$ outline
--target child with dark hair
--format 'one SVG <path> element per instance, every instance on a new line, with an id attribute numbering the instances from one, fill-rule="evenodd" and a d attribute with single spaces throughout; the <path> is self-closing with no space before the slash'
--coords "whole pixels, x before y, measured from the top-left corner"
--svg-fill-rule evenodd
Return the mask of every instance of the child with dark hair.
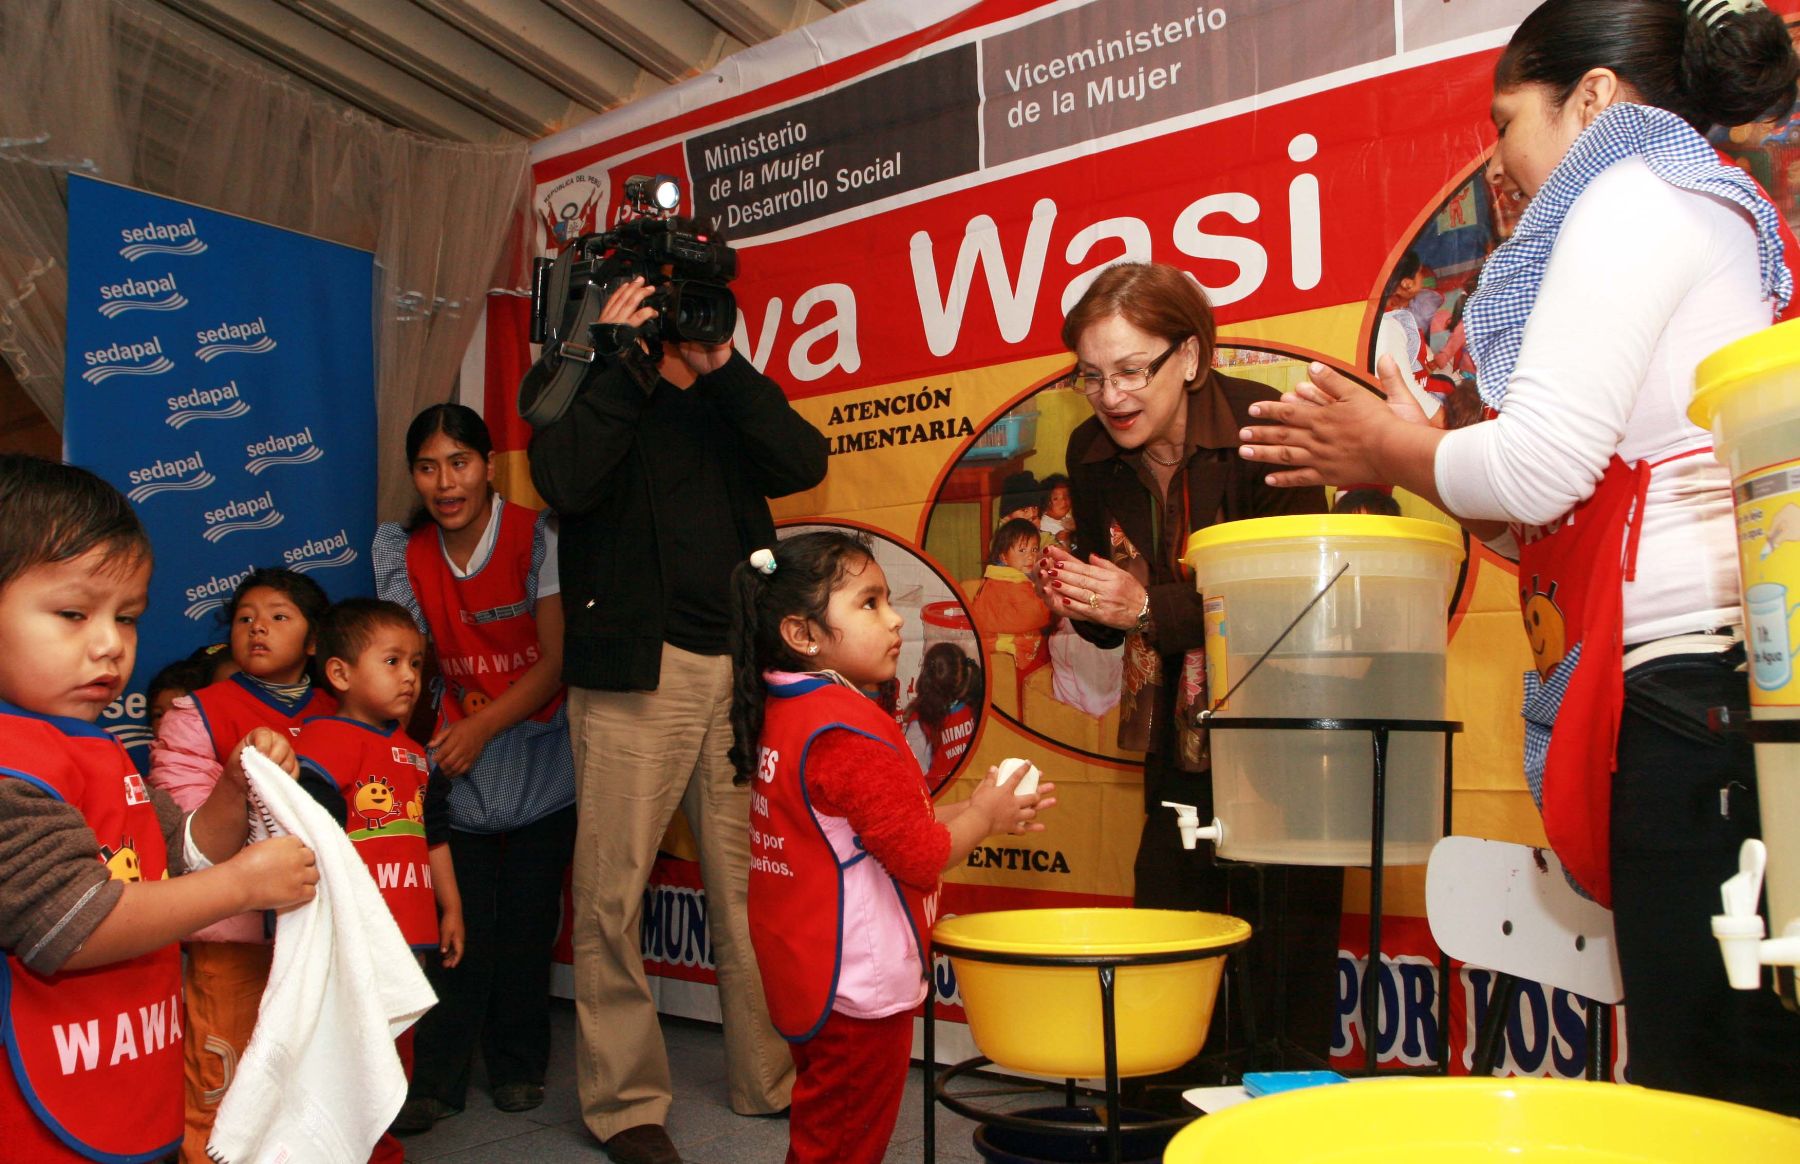
<path id="1" fill-rule="evenodd" d="M 150 780 L 185 808 L 195 807 L 212 793 L 233 743 L 255 728 L 267 728 L 290 743 L 306 718 L 335 713 L 337 701 L 311 679 L 316 627 L 330 605 L 320 584 L 303 573 L 281 568 L 262 568 L 251 571 L 238 585 L 223 614 L 228 628 L 229 656 L 240 670 L 174 701 L 160 723 L 152 750 Z M 187 1133 L 182 1152 L 184 1161 L 205 1161 L 205 1148 L 233 1066 L 248 1044 L 271 964 L 272 947 L 264 916 L 257 910 L 219 921 L 187 937 Z"/>
<path id="2" fill-rule="evenodd" d="M 982 581 L 971 604 L 971 614 L 987 655 L 1004 654 L 1014 657 L 1021 678 L 1048 660 L 1044 647 L 1044 634 L 1054 617 L 1036 591 L 1030 574 L 1039 554 L 1040 542 L 1035 522 L 1016 517 L 1001 524 L 993 533 Z"/>
<path id="3" fill-rule="evenodd" d="M 1001 490 L 997 505 L 1000 522 L 1016 519 L 1023 519 L 1035 524 L 1043 511 L 1045 488 L 1031 471 L 1021 471 L 1009 475 L 1002 481 Z"/>
<path id="4" fill-rule="evenodd" d="M 166 665 L 153 676 L 146 687 L 146 721 L 153 736 L 156 732 L 163 718 L 177 699 L 188 695 L 213 681 L 211 677 L 211 663 L 185 658 Z"/>
<path id="5" fill-rule="evenodd" d="M 1387 490 L 1371 487 L 1339 490 L 1333 506 L 1333 514 L 1357 514 L 1396 517 L 1401 516 L 1401 507 Z"/>
<path id="6" fill-rule="evenodd" d="M 370 598 L 350 598 L 332 607 L 320 625 L 317 650 L 325 680 L 339 701 L 338 714 L 307 719 L 296 742 L 303 778 L 334 789 L 349 837 L 368 868 L 405 939 L 416 951 L 439 950 L 445 967 L 454 968 L 463 956 L 464 932 L 461 901 L 448 840 L 449 827 L 445 777 L 429 778 L 425 749 L 406 734 L 403 726 L 417 699 L 422 679 L 424 639 L 409 613 L 396 603 Z M 405 1155 L 391 1130 L 376 1145 L 370 1161 L 399 1164 Z M 413 1068 L 411 1028 L 397 1039 L 397 1050 L 409 1077 Z"/>
<path id="7" fill-rule="evenodd" d="M 0 1054 L 0 1140 L 5 1158 L 34 1161 L 157 1159 L 175 1148 L 182 1134 L 180 968 L 176 939 L 187 931 L 246 909 L 280 908 L 311 899 L 318 878 L 311 851 L 291 836 L 245 847 L 247 810 L 240 751 L 249 744 L 291 771 L 294 761 L 286 740 L 265 728 L 252 729 L 226 750 L 221 778 L 192 813 L 184 815 L 164 792 L 146 786 L 119 744 L 94 722 L 130 679 L 151 569 L 150 544 L 125 497 L 87 470 L 28 457 L 0 454 L 0 950 L 5 1054 Z"/>
<path id="8" fill-rule="evenodd" d="M 233 658 L 229 641 L 204 644 L 189 654 L 188 661 L 197 664 L 202 664 L 207 668 L 205 681 L 200 686 L 221 681 L 241 669 Z"/>
<path id="9" fill-rule="evenodd" d="M 1054 543 L 1068 549 L 1075 527 L 1069 476 L 1055 472 L 1043 478 L 1040 484 L 1044 495 L 1044 506 L 1038 521 L 1042 544 L 1047 545 Z"/>
<path id="10" fill-rule="evenodd" d="M 927 649 L 916 681 L 916 695 L 905 714 L 902 728 L 934 794 L 946 784 L 972 743 L 984 687 L 982 667 L 954 643 L 938 642 Z"/>
<path id="11" fill-rule="evenodd" d="M 734 570 L 732 588 L 733 760 L 741 780 L 753 781 L 748 919 L 773 1023 L 792 1046 L 797 1075 L 793 1091 L 787 1164 L 875 1164 L 883 1158 L 897 1116 L 910 1055 L 913 1013 L 927 990 L 925 944 L 942 875 L 990 833 L 1041 831 L 1037 813 L 1052 804 L 1050 783 L 1022 797 L 996 785 L 992 768 L 967 801 L 936 807 L 895 721 L 866 694 L 896 674 L 902 618 L 890 605 L 886 576 L 865 542 L 843 532 L 804 533 L 757 552 Z"/>

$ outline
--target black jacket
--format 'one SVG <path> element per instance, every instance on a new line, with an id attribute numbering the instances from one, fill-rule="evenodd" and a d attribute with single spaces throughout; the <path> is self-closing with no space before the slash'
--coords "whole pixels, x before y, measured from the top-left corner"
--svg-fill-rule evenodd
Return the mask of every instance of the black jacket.
<path id="1" fill-rule="evenodd" d="M 564 679 L 571 685 L 601 690 L 655 690 L 659 680 L 668 577 L 683 564 L 669 561 L 660 529 L 683 516 L 660 511 L 655 450 L 646 448 L 638 427 L 649 395 L 616 363 L 596 370 L 562 419 L 535 432 L 529 450 L 532 482 L 560 518 L 559 569 L 565 621 Z M 792 409 L 779 386 L 734 352 L 726 366 L 701 377 L 688 390 L 707 404 L 711 421 L 696 437 L 722 470 L 740 558 L 775 539 L 768 499 L 812 488 L 824 478 L 829 453 L 826 438 Z"/>

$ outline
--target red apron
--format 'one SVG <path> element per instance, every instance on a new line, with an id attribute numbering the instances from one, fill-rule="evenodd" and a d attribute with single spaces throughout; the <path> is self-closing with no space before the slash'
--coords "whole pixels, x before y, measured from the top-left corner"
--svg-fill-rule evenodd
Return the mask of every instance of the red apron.
<path id="1" fill-rule="evenodd" d="M 928 936 L 936 914 L 937 892 L 927 896 L 897 881 L 862 849 L 860 838 L 850 838 L 852 852 L 841 853 L 811 806 L 806 769 L 808 749 L 820 732 L 840 727 L 880 742 L 910 762 L 911 753 L 897 724 L 873 699 L 822 678 L 771 686 L 759 743 L 759 769 L 751 788 L 750 834 L 751 846 L 747 910 L 750 931 L 774 1028 L 790 1042 L 805 1042 L 817 1034 L 832 1013 L 844 959 L 843 919 L 847 892 L 894 892 L 905 908 L 919 953 L 919 967 L 925 967 Z M 917 783 L 923 813 L 934 812 L 922 771 Z M 859 866 L 857 886 L 849 886 L 851 869 Z"/>
<path id="2" fill-rule="evenodd" d="M 446 561 L 440 529 L 429 523 L 414 531 L 407 542 L 406 561 L 410 584 L 430 630 L 447 690 L 440 704 L 440 729 L 462 720 L 501 695 L 538 661 L 540 652 L 535 611 L 527 588 L 530 581 L 538 511 L 514 504 L 499 506 L 499 527 L 486 565 L 467 577 L 456 577 Z M 530 718 L 549 723 L 563 702 L 565 691 L 561 688 Z"/>
<path id="3" fill-rule="evenodd" d="M 1625 463 L 1615 453 L 1594 493 L 1553 526 L 1527 530 L 1517 528 L 1521 609 L 1536 668 L 1525 675 L 1525 764 L 1527 784 L 1539 806 L 1550 845 L 1580 889 L 1610 908 L 1610 804 L 1618 734 L 1624 700 L 1623 584 L 1633 579 L 1645 496 L 1653 467 L 1691 456 L 1712 454 L 1709 447 L 1681 453 L 1658 462 Z"/>
<path id="4" fill-rule="evenodd" d="M 171 942 L 136 957 L 94 968 L 39 976 L 6 950 L 0 961 L 0 1086 L 0 1159 L 24 1161 L 87 1159 L 129 1164 L 160 1159 L 180 1142 L 182 1130 L 182 1019 L 178 947 Z M 119 744 L 105 731 L 83 721 L 41 716 L 0 704 L 0 778 L 23 779 L 80 811 L 100 846 L 96 856 L 118 881 L 157 881 L 167 876 L 164 835 L 145 783 Z"/>
<path id="5" fill-rule="evenodd" d="M 396 724 L 382 730 L 344 717 L 320 717 L 307 721 L 295 746 L 303 764 L 330 779 L 344 796 L 347 812 L 346 831 L 407 942 L 413 949 L 433 949 L 439 941 L 438 919 L 424 826 L 424 804 L 428 781 L 425 751 Z"/>
<path id="6" fill-rule="evenodd" d="M 946 713 L 937 730 L 937 740 L 931 751 L 929 766 L 925 773 L 928 789 L 934 794 L 943 788 L 953 774 L 972 741 L 976 722 L 973 710 L 967 702 L 958 702 Z M 921 721 L 919 726 L 929 739 L 930 733 Z"/>

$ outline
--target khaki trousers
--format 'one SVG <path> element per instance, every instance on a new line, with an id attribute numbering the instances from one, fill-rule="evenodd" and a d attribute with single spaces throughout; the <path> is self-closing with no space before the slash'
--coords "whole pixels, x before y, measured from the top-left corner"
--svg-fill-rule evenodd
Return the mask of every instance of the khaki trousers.
<path id="1" fill-rule="evenodd" d="M 573 867 L 574 927 L 572 938 L 578 1027 L 578 1086 L 585 1124 L 602 1141 L 633 1125 L 665 1123 L 672 1096 L 667 1055 L 642 961 L 640 929 L 644 894 L 661 838 L 678 807 L 685 813 L 697 843 L 723 1017 L 730 1107 L 745 1116 L 777 1112 L 789 1103 L 794 1071 L 788 1049 L 770 1022 L 748 930 L 747 901 L 749 789 L 734 783 L 729 757 L 732 666 L 728 657 L 696 655 L 664 643 L 658 691 L 610 692 L 571 687 L 569 720 L 577 780 L 578 825 Z"/>

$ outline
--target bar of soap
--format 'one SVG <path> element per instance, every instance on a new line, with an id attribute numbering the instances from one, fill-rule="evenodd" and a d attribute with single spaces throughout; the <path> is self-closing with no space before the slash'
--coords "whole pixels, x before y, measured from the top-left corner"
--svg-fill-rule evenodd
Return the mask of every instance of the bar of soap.
<path id="1" fill-rule="evenodd" d="M 1326 1070 L 1302 1071 L 1246 1072 L 1243 1077 L 1243 1085 L 1248 1096 L 1255 1097 L 1325 1085 L 1349 1082 L 1342 1074 Z"/>
<path id="2" fill-rule="evenodd" d="M 1018 782 L 1013 789 L 1015 795 L 1029 795 L 1036 792 L 1041 773 L 1029 760 L 1018 758 L 1008 758 L 1000 763 L 996 780 L 997 786 L 1005 787 L 1017 776 Z"/>

